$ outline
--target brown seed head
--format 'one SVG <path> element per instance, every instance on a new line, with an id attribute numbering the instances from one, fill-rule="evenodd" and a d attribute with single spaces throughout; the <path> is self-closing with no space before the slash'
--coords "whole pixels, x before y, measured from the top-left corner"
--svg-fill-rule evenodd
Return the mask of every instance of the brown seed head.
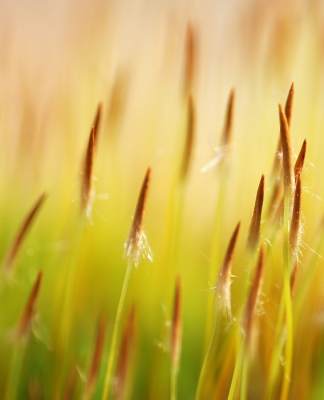
<path id="1" fill-rule="evenodd" d="M 247 242 L 247 246 L 252 250 L 256 248 L 258 244 L 260 236 L 260 230 L 261 218 L 264 196 L 264 175 L 262 175 L 259 185 L 256 197 L 254 209 L 250 225 Z"/>
<path id="2" fill-rule="evenodd" d="M 301 178 L 298 174 L 297 181 L 292 216 L 290 229 L 289 236 L 290 248 L 293 261 L 297 258 L 300 240 L 301 230 L 301 205 L 302 189 Z"/>
<path id="3" fill-rule="evenodd" d="M 294 83 L 292 83 L 286 100 L 285 107 L 285 113 L 287 121 L 289 127 L 289 129 L 291 125 L 292 113 L 293 109 L 294 93 Z"/>
<path id="4" fill-rule="evenodd" d="M 229 96 L 226 113 L 225 121 L 222 140 L 222 145 L 224 146 L 228 146 L 231 144 L 232 140 L 232 135 L 233 117 L 234 109 L 235 93 L 234 89 L 232 89 Z"/>
<path id="5" fill-rule="evenodd" d="M 178 370 L 180 358 L 181 346 L 182 327 L 181 318 L 181 283 L 179 275 L 177 278 L 176 284 L 174 301 L 173 314 L 171 328 L 171 357 L 172 367 L 173 371 L 177 372 Z"/>
<path id="6" fill-rule="evenodd" d="M 152 169 L 148 168 L 142 185 L 137 204 L 129 236 L 125 244 L 125 251 L 126 257 L 134 259 L 135 265 L 138 265 L 139 258 L 143 249 L 143 240 L 145 239 L 143 236 L 143 221 L 146 203 L 147 197 L 151 174 L 151 170 Z"/>
<path id="7" fill-rule="evenodd" d="M 281 105 L 279 105 L 280 129 L 280 133 L 283 152 L 283 174 L 284 188 L 285 196 L 289 197 L 290 201 L 292 201 L 293 192 L 294 188 L 294 176 L 292 158 L 292 153 L 290 135 L 289 128 L 285 113 Z"/>
<path id="8" fill-rule="evenodd" d="M 25 339 L 28 337 L 31 330 L 33 319 L 35 313 L 36 303 L 38 296 L 40 286 L 42 279 L 43 273 L 44 272 L 40 271 L 35 282 L 27 302 L 21 317 L 16 328 L 15 333 L 15 337 L 18 339 Z"/>
<path id="9" fill-rule="evenodd" d="M 233 256 L 237 240 L 240 227 L 240 221 L 236 227 L 233 233 L 228 246 L 223 263 L 222 268 L 219 274 L 216 285 L 216 289 L 221 306 L 226 316 L 230 318 L 231 316 L 231 298 L 230 294 L 231 276 L 231 269 Z"/>
<path id="10" fill-rule="evenodd" d="M 285 113 L 287 121 L 288 127 L 290 128 L 292 113 L 293 106 L 294 92 L 294 84 L 292 83 L 286 100 L 285 107 Z M 281 165 L 281 159 L 280 155 L 282 154 L 282 150 L 281 137 L 280 135 L 277 147 L 276 154 L 274 161 L 272 173 L 271 175 L 273 179 L 277 179 L 280 173 Z"/>
<path id="11" fill-rule="evenodd" d="M 195 32 L 191 23 L 188 23 L 187 27 L 185 43 L 185 52 L 184 75 L 184 93 L 186 98 L 190 92 L 191 93 L 193 88 L 193 84 L 195 71 L 196 53 L 196 36 Z"/>
<path id="12" fill-rule="evenodd" d="M 182 181 L 185 181 L 188 175 L 189 169 L 190 164 L 192 156 L 194 140 L 195 130 L 195 110 L 193 101 L 192 96 L 189 96 L 188 104 L 187 131 L 185 147 L 182 161 L 182 165 L 180 175 Z"/>
<path id="13" fill-rule="evenodd" d="M 96 143 L 97 145 L 98 140 L 98 136 L 101 123 L 102 115 L 102 104 L 101 101 L 98 105 L 97 112 L 93 123 L 94 135 L 94 143 Z"/>
<path id="14" fill-rule="evenodd" d="M 86 211 L 87 215 L 89 216 L 91 210 L 92 204 L 92 186 L 93 164 L 94 154 L 95 138 L 95 134 L 94 127 L 92 127 L 88 143 L 86 155 L 84 163 L 83 174 L 83 178 L 81 192 L 81 201 L 82 209 Z"/>
<path id="15" fill-rule="evenodd" d="M 128 364 L 130 363 L 131 349 L 132 343 L 134 339 L 135 312 L 135 308 L 132 307 L 128 315 L 124 329 L 118 360 L 116 368 L 115 379 L 116 384 L 114 388 L 114 397 L 117 399 L 125 399 L 125 394 Z"/>
<path id="16" fill-rule="evenodd" d="M 95 387 L 95 383 L 96 383 L 102 358 L 103 349 L 104 345 L 105 334 L 106 324 L 105 320 L 102 315 L 99 319 L 97 334 L 94 351 L 86 385 L 85 387 L 84 396 L 86 398 L 90 397 Z"/>
<path id="17" fill-rule="evenodd" d="M 297 183 L 297 179 L 299 175 L 301 175 L 303 169 L 305 158 L 307 146 L 307 142 L 305 138 L 299 154 L 295 164 L 294 171 L 296 185 Z"/>
<path id="18" fill-rule="evenodd" d="M 252 334 L 253 324 L 254 315 L 260 290 L 264 266 L 264 248 L 262 245 L 260 249 L 260 254 L 252 286 L 247 303 L 246 304 L 243 315 L 243 328 L 245 332 L 246 336 L 246 345 L 248 349 L 250 347 Z"/>
<path id="19" fill-rule="evenodd" d="M 16 236 L 14 239 L 5 259 L 3 266 L 3 271 L 7 274 L 12 270 L 13 266 L 24 239 L 37 213 L 44 201 L 46 197 L 44 192 L 35 203 L 30 211 L 27 215 Z"/>

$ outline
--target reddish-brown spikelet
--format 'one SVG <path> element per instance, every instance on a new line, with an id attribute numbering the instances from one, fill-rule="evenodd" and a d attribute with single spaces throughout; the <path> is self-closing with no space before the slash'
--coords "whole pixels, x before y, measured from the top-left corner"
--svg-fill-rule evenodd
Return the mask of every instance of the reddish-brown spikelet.
<path id="1" fill-rule="evenodd" d="M 135 309 L 136 308 L 132 307 L 127 318 L 122 339 L 117 366 L 116 365 L 115 381 L 116 383 L 114 387 L 114 398 L 119 399 L 125 398 L 125 394 L 127 377 L 127 371 L 130 359 L 131 348 L 134 334 L 135 314 Z"/>
<path id="2" fill-rule="evenodd" d="M 297 258 L 300 239 L 301 221 L 301 199 L 302 189 L 301 178 L 298 174 L 295 193 L 293 210 L 292 214 L 290 230 L 289 235 L 289 239 L 291 254 L 293 260 Z"/>
<path id="3" fill-rule="evenodd" d="M 290 129 L 291 123 L 292 115 L 294 96 L 294 83 L 292 83 L 286 100 L 285 107 L 285 113 L 287 121 L 289 127 Z"/>
<path id="4" fill-rule="evenodd" d="M 189 96 L 188 103 L 187 129 L 186 135 L 186 139 L 182 162 L 181 170 L 180 175 L 183 182 L 187 178 L 189 170 L 190 163 L 192 156 L 194 140 L 195 130 L 195 110 L 193 101 L 192 96 Z"/>
<path id="5" fill-rule="evenodd" d="M 253 323 L 254 315 L 257 303 L 259 293 L 260 289 L 264 266 L 264 247 L 261 245 L 259 258 L 254 278 L 252 286 L 247 303 L 246 304 L 243 315 L 243 328 L 245 332 L 246 338 L 246 346 L 247 350 L 250 347 L 252 335 Z"/>
<path id="6" fill-rule="evenodd" d="M 255 249 L 258 244 L 260 236 L 260 230 L 261 218 L 264 196 L 264 175 L 262 175 L 259 185 L 256 197 L 254 209 L 252 217 L 248 234 L 247 245 L 251 250 Z"/>
<path id="7" fill-rule="evenodd" d="M 222 145 L 224 146 L 228 146 L 231 144 L 232 138 L 232 132 L 233 120 L 234 108 L 235 94 L 234 89 L 232 89 L 229 96 L 226 113 L 225 121 L 222 140 Z"/>
<path id="8" fill-rule="evenodd" d="M 91 395 L 95 387 L 95 384 L 99 373 L 100 363 L 101 362 L 105 336 L 106 325 L 105 320 L 102 315 L 99 319 L 95 346 L 87 381 L 84 392 L 86 398 Z"/>
<path id="9" fill-rule="evenodd" d="M 3 269 L 5 273 L 9 273 L 11 271 L 15 261 L 24 239 L 30 227 L 32 222 L 45 199 L 45 193 L 43 193 L 36 202 L 30 211 L 27 215 L 16 236 L 12 243 L 12 244 L 8 252 L 3 265 Z"/>
<path id="10" fill-rule="evenodd" d="M 94 156 L 95 136 L 95 132 L 94 127 L 92 127 L 89 138 L 84 164 L 83 171 L 83 178 L 81 192 L 81 200 L 82 208 L 88 212 L 90 206 L 91 208 L 92 186 L 93 162 Z"/>
<path id="11" fill-rule="evenodd" d="M 287 121 L 289 127 L 290 129 L 292 114 L 293 107 L 294 93 L 294 84 L 292 83 L 286 100 L 285 107 L 285 113 Z M 275 180 L 279 176 L 281 164 L 281 157 L 278 156 L 282 153 L 282 151 L 281 136 L 279 134 L 279 138 L 277 146 L 276 155 L 274 161 L 272 173 L 272 176 Z"/>
<path id="12" fill-rule="evenodd" d="M 283 176 L 285 196 L 289 197 L 290 201 L 292 201 L 292 198 L 294 186 L 294 175 L 292 159 L 292 152 L 290 136 L 289 128 L 285 113 L 281 105 L 279 105 L 280 129 L 280 133 L 283 152 Z"/>
<path id="13" fill-rule="evenodd" d="M 196 48 L 196 37 L 195 32 L 191 23 L 188 23 L 186 32 L 185 47 L 185 52 L 184 75 L 184 92 L 185 96 L 192 92 L 195 70 Z"/>
<path id="14" fill-rule="evenodd" d="M 294 169 L 295 181 L 297 184 L 297 179 L 299 175 L 301 175 L 303 169 L 305 158 L 307 146 L 307 142 L 306 139 L 305 139 L 302 145 L 300 152 L 296 161 Z"/>
<path id="15" fill-rule="evenodd" d="M 38 297 L 40 286 L 42 279 L 43 273 L 44 272 L 40 271 L 35 282 L 27 302 L 21 317 L 15 330 L 15 337 L 18 339 L 27 338 L 30 332 L 33 319 L 35 313 L 36 303 Z"/>
<path id="16" fill-rule="evenodd" d="M 129 236 L 125 244 L 125 253 L 127 258 L 133 258 L 137 265 L 139 258 L 142 248 L 143 232 L 143 221 L 148 191 L 151 175 L 151 170 L 152 169 L 148 168 L 142 185 L 137 204 Z"/>
<path id="17" fill-rule="evenodd" d="M 179 365 L 181 348 L 182 336 L 181 310 L 181 283 L 180 278 L 178 275 L 176 282 L 175 295 L 174 299 L 173 314 L 171 326 L 171 359 L 172 367 L 173 371 L 177 372 Z"/>
<path id="18" fill-rule="evenodd" d="M 98 105 L 97 110 L 93 124 L 94 136 L 94 143 L 96 143 L 97 145 L 98 140 L 98 136 L 100 128 L 102 116 L 102 104 L 101 101 Z"/>
<path id="19" fill-rule="evenodd" d="M 233 256 L 238 236 L 240 228 L 240 221 L 236 227 L 233 233 L 228 246 L 223 263 L 222 268 L 219 274 L 216 285 L 216 289 L 218 297 L 220 301 L 221 306 L 223 310 L 228 317 L 231 317 L 231 299 L 230 295 L 231 275 L 231 269 Z"/>

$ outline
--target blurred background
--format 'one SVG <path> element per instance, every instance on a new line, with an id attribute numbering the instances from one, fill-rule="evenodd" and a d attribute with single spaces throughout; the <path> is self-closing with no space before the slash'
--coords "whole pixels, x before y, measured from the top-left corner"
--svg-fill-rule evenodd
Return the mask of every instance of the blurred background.
<path id="1" fill-rule="evenodd" d="M 226 185 L 226 200 L 222 221 L 217 272 L 232 230 L 242 220 L 242 232 L 233 268 L 233 308 L 241 308 L 240 278 L 244 278 L 245 266 L 240 263 L 260 175 L 265 173 L 266 191 L 279 137 L 278 103 L 284 103 L 291 83 L 295 84 L 295 99 L 291 130 L 293 150 L 296 158 L 304 138 L 308 141 L 304 178 L 303 207 L 305 229 L 299 281 L 307 275 L 307 261 L 316 250 L 318 226 L 323 214 L 324 126 L 324 62 L 324 4 L 321 0 L 139 1 L 80 0 L 36 1 L 0 0 L 0 210 L 2 230 L 0 254 L 4 257 L 18 226 L 40 193 L 46 191 L 48 199 L 20 254 L 16 267 L 16 284 L 0 294 L 5 305 L 0 320 L 2 331 L 6 332 L 16 323 L 38 269 L 45 270 L 39 308 L 41 340 L 31 342 L 32 363 L 25 379 L 44 382 L 44 398 L 50 398 L 53 351 L 60 313 L 59 302 L 64 285 L 62 272 L 67 268 L 71 251 L 70 228 L 79 209 L 80 174 L 83 156 L 98 105 L 102 101 L 102 118 L 94 162 L 95 195 L 91 218 L 85 229 L 80 247 L 74 305 L 74 345 L 69 350 L 80 371 L 87 371 L 99 311 L 107 312 L 111 331 L 125 269 L 123 246 L 128 234 L 140 186 L 147 167 L 152 166 L 152 179 L 144 227 L 155 262 L 145 259 L 133 273 L 128 302 L 137 308 L 137 356 L 140 360 L 134 369 L 134 399 L 168 398 L 168 332 L 171 313 L 174 281 L 162 278 L 170 266 L 169 250 L 173 193 L 186 135 L 187 99 L 185 83 L 188 72 L 186 37 L 190 25 L 193 43 L 190 90 L 196 109 L 196 126 L 193 155 L 185 195 L 182 223 L 177 244 L 177 264 L 183 277 L 184 303 L 183 353 L 180 373 L 179 398 L 193 399 L 202 359 L 207 300 L 213 293 L 214 282 L 209 281 L 209 265 L 220 176 L 218 165 L 202 170 L 218 153 L 229 93 L 235 89 L 232 166 Z M 323 320 L 323 271 L 318 267 L 313 279 L 312 294 L 300 315 L 299 338 L 307 338 L 322 352 Z M 264 290 L 263 325 L 273 333 L 281 286 L 281 238 L 273 244 L 270 257 L 272 272 Z M 296 357 L 304 378 L 293 383 L 293 389 L 306 399 L 310 389 L 316 394 L 319 368 L 310 379 L 312 346 Z M 0 365 L 0 385 L 3 389 L 7 373 L 6 365 Z M 0 351 L 5 358 L 9 351 L 3 339 Z M 267 244 L 271 237 L 264 230 L 262 240 Z M 270 348 L 271 334 L 263 346 Z"/>

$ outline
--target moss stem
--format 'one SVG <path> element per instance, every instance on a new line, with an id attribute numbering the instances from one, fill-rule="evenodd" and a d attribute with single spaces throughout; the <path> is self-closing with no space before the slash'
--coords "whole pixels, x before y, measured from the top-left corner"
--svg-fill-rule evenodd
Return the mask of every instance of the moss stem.
<path id="1" fill-rule="evenodd" d="M 116 315 L 113 331 L 108 362 L 105 378 L 104 389 L 102 400 L 108 399 L 109 391 L 115 360 L 115 356 L 117 344 L 118 337 L 120 328 L 121 319 L 124 307 L 125 300 L 130 278 L 133 265 L 133 260 L 130 258 L 127 268 L 124 280 L 117 310 Z"/>

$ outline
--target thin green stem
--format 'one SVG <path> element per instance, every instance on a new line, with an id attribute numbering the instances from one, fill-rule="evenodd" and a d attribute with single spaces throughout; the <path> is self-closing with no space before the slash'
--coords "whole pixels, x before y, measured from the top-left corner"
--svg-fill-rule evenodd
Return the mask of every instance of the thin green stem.
<path id="1" fill-rule="evenodd" d="M 231 383 L 230 388 L 229 394 L 227 399 L 230 400 L 232 400 L 234 398 L 235 390 L 240 371 L 241 371 L 243 357 L 244 351 L 244 342 L 241 337 L 239 352 L 237 356 L 235 366 L 233 375 Z"/>
<path id="2" fill-rule="evenodd" d="M 208 363 L 211 356 L 212 350 L 214 345 L 216 341 L 219 311 L 219 302 L 215 310 L 213 324 L 212 330 L 207 350 L 200 373 L 195 399 L 198 400 L 202 398 L 202 394 L 203 386 L 205 379 Z"/>
<path id="3" fill-rule="evenodd" d="M 320 239 L 316 247 L 316 251 L 312 255 L 310 262 L 304 265 L 308 265 L 308 270 L 307 274 L 303 280 L 303 285 L 299 288 L 294 301 L 295 305 L 296 314 L 298 314 L 304 306 L 306 297 L 309 292 L 310 286 L 313 280 L 317 265 L 322 256 L 320 256 L 323 252 L 324 240 L 324 236 L 321 231 Z"/>
<path id="4" fill-rule="evenodd" d="M 215 268 L 219 261 L 220 245 L 221 241 L 222 225 L 223 218 L 226 193 L 226 188 L 228 183 L 229 171 L 228 167 L 224 162 L 220 167 L 220 175 L 221 173 L 219 191 L 217 201 L 216 199 L 215 216 L 211 248 L 211 255 L 210 259 L 208 281 L 211 285 L 216 280 L 217 272 Z M 205 342 L 204 349 L 208 348 L 209 342 L 210 333 L 212 329 L 212 322 L 209 317 L 212 315 L 213 303 L 213 299 L 211 296 L 208 298 L 207 309 L 207 316 L 206 327 Z"/>
<path id="5" fill-rule="evenodd" d="M 6 386 L 6 390 L 4 400 L 13 400 L 17 399 L 17 393 L 19 386 L 19 382 L 25 350 L 26 345 L 23 343 L 15 343 L 12 356 L 9 374 L 7 379 Z"/>
<path id="6" fill-rule="evenodd" d="M 285 305 L 286 317 L 287 335 L 286 342 L 285 355 L 284 376 L 282 389 L 281 394 L 281 400 L 285 400 L 288 398 L 291 375 L 292 366 L 293 348 L 293 330 L 292 311 L 292 307 L 290 285 L 290 274 L 291 268 L 289 242 L 289 222 L 290 218 L 289 205 L 289 197 L 285 195 L 284 208 L 284 246 L 283 250 L 284 274 L 284 291 Z"/>
<path id="7" fill-rule="evenodd" d="M 246 354 L 242 361 L 243 361 L 242 369 L 241 380 L 240 400 L 246 400 L 247 398 L 247 387 L 248 375 L 249 363 L 249 359 L 248 354 Z"/>
<path id="8" fill-rule="evenodd" d="M 283 326 L 285 307 L 285 299 L 283 294 L 281 298 L 278 315 L 276 329 L 275 339 L 273 351 L 271 357 L 269 372 L 269 378 L 267 383 L 266 392 L 266 399 L 270 400 L 272 397 L 273 391 L 275 387 L 275 383 L 277 378 L 280 357 L 284 343 L 284 338 L 282 330 Z"/>
<path id="9" fill-rule="evenodd" d="M 177 384 L 178 368 L 172 368 L 171 366 L 171 392 L 170 399 L 172 400 L 176 400 L 177 398 Z"/>
<path id="10" fill-rule="evenodd" d="M 173 265 L 173 269 L 176 274 L 178 271 L 179 265 L 178 263 L 180 246 L 181 234 L 183 215 L 185 198 L 186 188 L 186 182 L 179 182 L 177 190 L 175 194 L 175 201 L 174 218 L 172 234 L 172 242 L 171 255 L 170 260 Z"/>
<path id="11" fill-rule="evenodd" d="M 102 397 L 102 400 L 107 399 L 109 394 L 109 389 L 112 375 L 115 361 L 115 356 L 120 326 L 121 319 L 124 307 L 125 300 L 130 278 L 133 265 L 133 260 L 130 259 L 127 268 L 123 284 L 116 315 L 113 331 L 108 362 L 107 369 L 105 377 L 104 390 Z"/>
<path id="12" fill-rule="evenodd" d="M 67 276 L 66 285 L 64 288 L 63 302 L 61 324 L 59 334 L 57 349 L 57 357 L 58 357 L 54 381 L 53 398 L 57 400 L 61 399 L 61 390 L 64 374 L 65 365 L 64 364 L 66 356 L 66 350 L 69 337 L 69 333 L 71 322 L 71 300 L 75 281 L 77 261 L 85 220 L 84 212 L 78 219 L 76 228 L 74 244 L 73 245 L 71 259 Z"/>

